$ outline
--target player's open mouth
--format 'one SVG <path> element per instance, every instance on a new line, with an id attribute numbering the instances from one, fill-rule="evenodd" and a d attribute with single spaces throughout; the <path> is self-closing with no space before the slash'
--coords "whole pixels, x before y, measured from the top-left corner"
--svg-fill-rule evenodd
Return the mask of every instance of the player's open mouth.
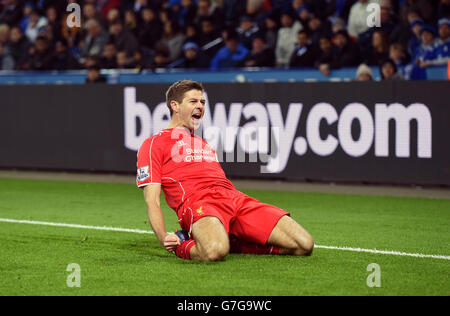
<path id="1" fill-rule="evenodd" d="M 200 114 L 193 114 L 192 117 L 195 124 L 198 124 L 200 121 L 202 117 L 202 115 Z"/>

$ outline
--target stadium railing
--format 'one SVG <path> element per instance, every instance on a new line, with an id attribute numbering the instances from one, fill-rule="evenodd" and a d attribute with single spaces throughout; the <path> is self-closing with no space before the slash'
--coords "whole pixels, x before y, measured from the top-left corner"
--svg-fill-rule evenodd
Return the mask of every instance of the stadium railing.
<path id="1" fill-rule="evenodd" d="M 245 68 L 239 69 L 215 71 L 205 70 L 162 69 L 138 71 L 134 70 L 102 70 L 101 74 L 107 78 L 107 82 L 112 84 L 117 83 L 171 83 L 181 79 L 190 79 L 206 83 L 209 82 L 334 82 L 351 81 L 355 79 L 357 68 L 345 68 L 332 71 L 331 76 L 327 77 L 322 74 L 314 68 L 306 69 L 279 69 L 257 68 Z M 22 71 L 0 71 L 0 85 L 17 84 L 83 84 L 86 80 L 86 70 L 80 70 L 78 71 L 50 71 L 46 72 Z M 427 80 L 447 80 L 447 67 L 431 67 L 427 69 Z M 371 67 L 373 74 L 375 80 L 380 80 L 380 73 L 378 67 Z"/>

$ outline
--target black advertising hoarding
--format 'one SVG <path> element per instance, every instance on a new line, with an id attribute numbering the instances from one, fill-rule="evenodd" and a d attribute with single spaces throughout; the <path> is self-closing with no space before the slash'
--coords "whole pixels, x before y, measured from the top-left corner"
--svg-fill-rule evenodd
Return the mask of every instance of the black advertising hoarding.
<path id="1" fill-rule="evenodd" d="M 296 180 L 341 181 L 382 183 L 450 185 L 450 105 L 448 101 L 450 82 L 399 82 L 353 83 L 281 83 L 205 84 L 208 103 L 201 134 L 215 149 L 228 177 L 270 178 Z M 119 172 L 135 172 L 137 151 L 142 141 L 166 127 L 169 120 L 165 99 L 166 84 L 134 85 L 25 86 L 1 86 L 0 127 L 0 167 Z"/>

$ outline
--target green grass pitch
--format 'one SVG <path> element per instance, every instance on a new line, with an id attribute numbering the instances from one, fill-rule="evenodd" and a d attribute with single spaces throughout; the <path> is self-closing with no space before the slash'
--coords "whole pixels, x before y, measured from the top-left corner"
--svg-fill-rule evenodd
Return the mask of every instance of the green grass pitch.
<path id="1" fill-rule="evenodd" d="M 316 249 L 310 258 L 271 256 L 229 255 L 225 261 L 216 263 L 204 263 L 184 261 L 165 251 L 153 235 L 0 222 L 0 295 L 138 295 L 211 296 L 362 295 L 450 295 L 450 261 L 445 259 L 421 258 L 324 249 Z M 402 252 L 450 256 L 450 200 L 443 200 L 286 192 L 244 191 L 248 194 L 264 202 L 273 204 L 285 209 L 314 236 L 318 245 L 401 251 Z M 134 185 L 94 183 L 15 180 L 0 179 L 0 218 L 149 230 L 142 193 Z M 81 269 L 81 288 L 68 287 L 66 281 L 71 272 L 65 270 L 70 263 L 77 263 Z M 369 287 L 366 282 L 371 272 L 366 269 L 371 262 L 380 266 L 380 287 Z M 178 228 L 176 216 L 162 201 L 168 231 Z"/>

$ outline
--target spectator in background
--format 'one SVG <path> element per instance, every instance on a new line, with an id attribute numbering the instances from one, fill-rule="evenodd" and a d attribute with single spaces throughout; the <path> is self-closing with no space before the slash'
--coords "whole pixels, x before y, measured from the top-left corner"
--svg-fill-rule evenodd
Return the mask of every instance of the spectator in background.
<path id="1" fill-rule="evenodd" d="M 450 0 L 440 0 L 438 8 L 438 17 L 439 19 L 446 18 L 450 17 Z"/>
<path id="2" fill-rule="evenodd" d="M 179 68 L 196 69 L 200 69 L 209 68 L 210 62 L 208 56 L 201 52 L 199 46 L 194 42 L 186 42 L 183 46 L 184 57 L 183 62 L 178 65 Z"/>
<path id="3" fill-rule="evenodd" d="M 38 36 L 35 43 L 34 47 L 31 48 L 25 68 L 27 70 L 39 70 L 43 71 L 43 70 L 47 71 L 53 69 L 53 55 L 49 48 L 49 43 L 47 38 L 43 36 Z"/>
<path id="4" fill-rule="evenodd" d="M 350 67 L 359 65 L 360 61 L 360 52 L 357 44 L 353 42 L 346 31 L 339 31 L 335 36 L 335 44 L 337 48 L 337 52 L 334 61 L 331 66 L 333 68 Z"/>
<path id="5" fill-rule="evenodd" d="M 108 16 L 109 12 L 114 9 L 120 8 L 121 4 L 121 0 L 98 0 L 94 2 L 97 4 L 96 5 L 96 9 L 101 13 L 104 19 Z"/>
<path id="6" fill-rule="evenodd" d="M 3 24 L 1 25 L 0 26 L 0 70 L 13 70 L 15 67 L 15 61 L 9 46 L 10 28 L 7 24 Z"/>
<path id="7" fill-rule="evenodd" d="M 381 63 L 380 66 L 380 71 L 382 80 L 386 81 L 387 80 L 403 80 L 403 76 L 402 75 L 398 70 L 396 65 L 394 61 L 390 59 L 387 59 Z"/>
<path id="8" fill-rule="evenodd" d="M 47 25 L 51 30 L 54 38 L 57 39 L 61 38 L 61 23 L 58 12 L 55 7 L 51 6 L 46 9 L 46 13 Z"/>
<path id="9" fill-rule="evenodd" d="M 189 24 L 191 25 L 187 25 L 184 30 L 184 33 L 186 37 L 185 42 L 191 41 L 192 42 L 198 43 L 199 39 L 199 32 L 196 25 L 194 24 Z"/>
<path id="10" fill-rule="evenodd" d="M 423 20 L 419 18 L 418 19 L 414 19 L 411 23 L 411 35 L 408 46 L 408 53 L 412 56 L 416 55 L 416 50 L 418 49 L 421 44 L 421 38 L 420 40 L 421 35 L 421 31 L 424 25 Z"/>
<path id="11" fill-rule="evenodd" d="M 226 37 L 225 42 L 225 46 L 219 50 L 212 60 L 210 67 L 211 70 L 228 69 L 235 68 L 242 64 L 245 59 L 249 53 L 249 50 L 242 45 L 239 41 L 239 36 L 235 31 L 229 30 Z"/>
<path id="12" fill-rule="evenodd" d="M 169 54 L 168 57 L 168 62 L 174 61 L 181 57 L 183 45 L 186 39 L 186 37 L 181 31 L 177 23 L 171 20 L 170 20 L 165 23 L 163 27 L 164 31 L 162 38 L 159 42 L 159 46 L 165 46 Z"/>
<path id="13" fill-rule="evenodd" d="M 313 45 L 318 45 L 321 37 L 324 36 L 331 36 L 331 24 L 327 21 L 323 21 L 320 19 L 316 17 L 312 17 L 308 22 L 307 27 L 308 30 L 310 35 L 310 39 Z"/>
<path id="14" fill-rule="evenodd" d="M 5 46 L 8 44 L 10 37 L 10 27 L 6 24 L 1 24 L 0 27 L 0 45 L 1 43 L 4 47 Z"/>
<path id="15" fill-rule="evenodd" d="M 311 11 L 309 7 L 305 5 L 301 5 L 297 10 L 297 18 L 302 25 L 303 26 L 306 28 L 307 27 L 310 20 L 313 16 Z"/>
<path id="16" fill-rule="evenodd" d="M 25 34 L 30 41 L 30 42 L 34 43 L 39 34 L 39 30 L 43 27 L 47 25 L 48 22 L 46 18 L 40 15 L 36 9 L 33 9 L 30 14 L 29 19 L 29 21 L 26 30 L 25 29 Z"/>
<path id="17" fill-rule="evenodd" d="M 142 9 L 149 6 L 149 0 L 130 0 L 127 2 L 134 2 L 129 4 L 125 6 L 125 10 L 130 9 L 137 13 L 140 13 Z"/>
<path id="18" fill-rule="evenodd" d="M 370 27 L 367 22 L 367 20 L 371 11 L 368 10 L 368 5 L 373 3 L 380 4 L 380 1 L 376 0 L 360 0 L 354 4 L 351 9 L 348 21 L 348 32 L 350 36 L 356 38 Z"/>
<path id="19" fill-rule="evenodd" d="M 117 50 L 113 42 L 108 42 L 104 47 L 101 57 L 99 61 L 99 67 L 102 69 L 113 69 L 117 68 L 117 59 L 116 54 L 117 56 Z"/>
<path id="20" fill-rule="evenodd" d="M 402 20 L 406 20 L 408 14 L 411 10 L 415 10 L 419 12 L 421 16 L 425 23 L 429 24 L 434 22 L 434 11 L 432 3 L 434 1 L 426 0 L 404 0 L 404 2 L 400 9 L 400 16 Z"/>
<path id="21" fill-rule="evenodd" d="M 408 58 L 404 47 L 399 43 L 395 43 L 390 46 L 389 53 L 389 58 L 394 61 L 395 65 L 396 63 L 397 68 L 399 68 L 407 64 L 408 62 Z"/>
<path id="22" fill-rule="evenodd" d="M 357 69 L 356 76 L 356 81 L 364 82 L 365 81 L 373 81 L 373 74 L 371 68 L 369 67 L 365 64 L 361 64 Z"/>
<path id="23" fill-rule="evenodd" d="M 106 81 L 107 81 L 105 77 L 101 76 L 99 67 L 95 65 L 88 67 L 87 72 L 87 76 L 86 83 L 106 83 Z"/>
<path id="24" fill-rule="evenodd" d="M 406 21 L 400 21 L 394 28 L 390 34 L 390 42 L 395 43 L 400 43 L 404 47 L 408 47 L 412 34 L 412 28 L 411 26 L 414 21 L 419 21 L 423 22 L 418 11 L 412 10 L 408 13 Z"/>
<path id="25" fill-rule="evenodd" d="M 294 51 L 297 43 L 297 35 L 299 31 L 303 29 L 303 27 L 300 22 L 296 21 L 290 11 L 284 11 L 281 15 L 281 27 L 278 32 L 276 49 L 275 53 L 276 57 L 276 66 L 287 66 Z"/>
<path id="26" fill-rule="evenodd" d="M 161 39 L 162 33 L 162 25 L 158 17 L 155 13 L 154 9 L 150 7 L 146 7 L 141 10 L 141 25 L 139 26 L 138 37 L 138 41 L 140 45 L 149 49 L 154 49 L 156 43 Z"/>
<path id="27" fill-rule="evenodd" d="M 303 30 L 298 33 L 297 38 L 297 44 L 295 49 L 290 59 L 289 66 L 294 68 L 305 67 L 313 67 L 315 63 L 315 59 L 317 58 L 317 51 L 310 41 L 308 32 L 305 30 Z"/>
<path id="28" fill-rule="evenodd" d="M 104 19 L 102 15 L 96 9 L 96 7 L 94 3 L 85 3 L 82 7 L 83 21 L 88 21 L 92 19 L 94 19 L 98 21 L 102 26 L 102 27 L 106 26 L 105 20 Z"/>
<path id="29" fill-rule="evenodd" d="M 22 8 L 20 5 L 20 1 L 18 0 L 3 0 L 4 6 L 3 10 L 0 13 L 0 25 L 2 24 L 6 24 L 11 27 L 17 25 L 20 21 L 22 18 Z"/>
<path id="30" fill-rule="evenodd" d="M 222 30 L 224 26 L 224 22 L 223 15 L 220 8 L 218 7 L 216 3 L 211 2 L 211 0 L 198 0 L 197 13 L 195 20 L 196 25 L 200 25 L 204 19 L 209 19 L 214 22 L 217 28 Z"/>
<path id="31" fill-rule="evenodd" d="M 70 53 L 68 49 L 68 45 L 66 39 L 61 38 L 56 41 L 55 47 L 55 51 L 52 62 L 52 69 L 57 70 L 73 70 L 80 69 L 81 66 L 75 57 Z"/>
<path id="32" fill-rule="evenodd" d="M 424 25 L 421 30 L 420 35 L 420 46 L 416 49 L 415 53 L 412 57 L 412 63 L 405 68 L 405 75 L 407 79 L 414 80 L 426 80 L 426 73 L 425 68 L 429 66 L 428 62 L 436 58 L 435 53 L 435 30 L 432 26 Z"/>
<path id="33" fill-rule="evenodd" d="M 424 61 L 421 63 L 421 67 L 448 65 L 447 64 L 450 58 L 450 18 L 444 18 L 439 20 L 438 24 L 439 26 L 438 35 L 439 33 L 439 38 L 435 42 L 435 46 L 434 50 L 433 59 L 428 61 Z"/>
<path id="34" fill-rule="evenodd" d="M 201 22 L 200 31 L 198 37 L 198 44 L 209 58 L 212 59 L 221 47 L 223 41 L 222 37 L 220 33 L 214 25 L 214 21 L 210 18 L 204 18 Z"/>
<path id="35" fill-rule="evenodd" d="M 19 24 L 18 24 L 21 29 L 23 33 L 25 32 L 29 22 L 31 12 L 35 9 L 35 4 L 29 1 L 25 3 L 23 7 L 23 12 L 21 20 Z"/>
<path id="36" fill-rule="evenodd" d="M 262 31 L 265 36 L 265 41 L 268 47 L 270 47 L 274 52 L 276 47 L 278 34 L 278 20 L 275 14 L 272 14 L 267 16 L 264 20 L 263 29 Z"/>
<path id="37" fill-rule="evenodd" d="M 223 0 L 223 10 L 224 18 L 226 26 L 233 26 L 237 25 L 240 16 L 244 15 L 246 12 L 246 1 L 238 0 Z"/>
<path id="38" fill-rule="evenodd" d="M 128 57 L 133 57 L 139 49 L 139 45 L 137 40 L 132 33 L 125 29 L 122 20 L 117 19 L 110 25 L 110 41 L 114 42 L 115 46 L 118 51 L 125 51 Z"/>
<path id="39" fill-rule="evenodd" d="M 250 16 L 245 15 L 240 18 L 240 25 L 237 29 L 237 30 L 241 44 L 245 46 L 248 50 L 252 49 L 252 43 L 254 36 L 260 32 L 259 26 L 258 26 Z"/>
<path id="40" fill-rule="evenodd" d="M 265 42 L 265 40 L 262 34 L 254 36 L 252 43 L 252 49 L 245 59 L 243 63 L 243 67 L 273 67 L 275 63 L 275 57 L 274 52 Z"/>
<path id="41" fill-rule="evenodd" d="M 428 66 L 430 61 L 436 58 L 435 49 L 435 43 L 436 31 L 432 26 L 424 25 L 421 31 L 421 44 L 417 50 L 415 55 L 413 56 L 413 60 L 414 64 L 424 68 Z"/>
<path id="42" fill-rule="evenodd" d="M 319 69 L 321 65 L 326 65 L 326 67 L 322 67 L 322 72 L 325 76 L 329 76 L 330 74 L 330 70 L 329 65 L 332 64 L 334 60 L 335 48 L 332 42 L 331 37 L 325 35 L 320 38 L 319 43 L 319 49 L 317 54 L 317 58 L 314 66 Z"/>
<path id="43" fill-rule="evenodd" d="M 130 33 L 137 39 L 139 32 L 138 23 L 138 19 L 135 12 L 132 10 L 126 10 L 124 16 L 124 27 L 126 31 Z"/>
<path id="44" fill-rule="evenodd" d="M 328 64 L 321 64 L 318 69 L 325 75 L 329 74 L 331 69 L 338 69 L 344 67 L 350 67 L 359 65 L 361 60 L 360 53 L 358 46 L 351 39 L 346 31 L 343 30 L 336 33 L 334 38 L 336 47 L 332 62 Z"/>
<path id="45" fill-rule="evenodd" d="M 133 69 L 137 67 L 137 63 L 134 57 L 133 56 L 129 56 L 127 51 L 118 51 L 116 55 L 117 68 L 120 69 Z"/>
<path id="46" fill-rule="evenodd" d="M 13 56 L 15 63 L 15 67 L 20 70 L 21 66 L 24 61 L 31 46 L 31 44 L 27 38 L 23 34 L 19 26 L 15 26 L 11 28 L 9 46 L 11 51 L 11 55 Z"/>
<path id="47" fill-rule="evenodd" d="M 108 40 L 108 35 L 102 28 L 99 22 L 94 19 L 92 19 L 86 22 L 86 27 L 87 33 L 86 35 L 80 44 L 80 54 L 82 58 L 86 58 L 88 56 L 100 56 L 102 52 L 104 47 Z"/>
<path id="48" fill-rule="evenodd" d="M 169 55 L 168 51 L 169 50 L 165 49 L 158 48 L 155 53 L 154 57 L 153 57 L 151 62 L 149 66 L 149 68 L 154 69 L 160 68 L 164 68 L 168 65 Z"/>
<path id="49" fill-rule="evenodd" d="M 187 25 L 191 25 L 194 24 L 197 13 L 197 9 L 196 5 L 193 0 L 181 0 L 181 6 L 179 14 L 178 24 L 183 28 L 187 26 Z"/>
<path id="50" fill-rule="evenodd" d="M 366 59 L 366 63 L 371 66 L 379 65 L 381 61 L 385 60 L 389 55 L 389 48 L 390 46 L 388 36 L 386 33 L 380 30 L 376 30 L 378 31 L 373 32 L 372 39 L 372 49 Z"/>

